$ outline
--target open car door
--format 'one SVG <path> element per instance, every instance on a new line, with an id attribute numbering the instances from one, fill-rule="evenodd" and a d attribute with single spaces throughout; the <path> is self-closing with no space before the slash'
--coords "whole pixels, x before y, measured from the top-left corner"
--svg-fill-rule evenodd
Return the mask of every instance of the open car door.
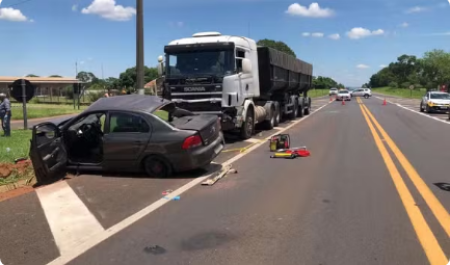
<path id="1" fill-rule="evenodd" d="M 59 128 L 54 123 L 42 123 L 33 127 L 32 136 L 30 147 L 30 156 L 38 183 L 44 183 L 50 180 L 62 179 L 65 175 L 65 172 L 67 160 L 67 153 L 63 144 Z"/>

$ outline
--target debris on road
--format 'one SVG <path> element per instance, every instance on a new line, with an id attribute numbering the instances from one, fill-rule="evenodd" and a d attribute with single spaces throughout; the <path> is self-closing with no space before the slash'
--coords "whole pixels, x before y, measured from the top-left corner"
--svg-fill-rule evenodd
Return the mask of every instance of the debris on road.
<path id="1" fill-rule="evenodd" d="M 270 156 L 270 158 L 282 158 L 293 159 L 299 157 L 306 157 L 310 156 L 310 152 L 308 151 L 306 146 L 301 146 L 303 147 L 297 147 L 289 149 L 278 149 L 276 153 Z"/>
<path id="2" fill-rule="evenodd" d="M 176 200 L 176 201 L 180 200 L 180 196 L 176 196 L 171 198 L 172 197 L 166 196 L 165 196 L 162 198 L 169 200 Z"/>
<path id="3" fill-rule="evenodd" d="M 146 247 L 144 248 L 144 252 L 151 254 L 158 255 L 158 254 L 162 254 L 166 253 L 166 250 L 162 247 L 158 245 L 157 245 L 150 247 Z"/>
<path id="4" fill-rule="evenodd" d="M 173 192 L 173 190 L 169 189 L 167 190 L 162 192 L 162 196 L 163 194 L 164 196 L 169 194 Z"/>
<path id="5" fill-rule="evenodd" d="M 232 166 L 230 165 L 227 166 L 222 168 L 223 169 L 219 171 L 214 174 L 213 177 L 212 177 L 201 183 L 201 185 L 205 185 L 210 186 L 214 185 L 217 181 L 224 177 L 229 173 L 233 173 L 236 174 L 237 172 L 237 170 L 230 167 Z"/>

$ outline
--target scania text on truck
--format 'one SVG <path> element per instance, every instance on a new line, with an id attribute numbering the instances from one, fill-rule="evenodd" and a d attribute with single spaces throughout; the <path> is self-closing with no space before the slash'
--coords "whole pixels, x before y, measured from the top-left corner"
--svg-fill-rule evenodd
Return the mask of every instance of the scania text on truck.
<path id="1" fill-rule="evenodd" d="M 195 34 L 190 38 L 184 38 L 172 41 L 164 47 L 165 57 L 165 65 L 163 56 L 158 57 L 158 71 L 160 76 L 164 77 L 162 96 L 174 102 L 180 107 L 196 113 L 220 115 L 223 131 L 238 130 L 243 139 L 248 139 L 253 135 L 256 124 L 263 124 L 267 129 L 271 129 L 279 124 L 282 116 L 292 119 L 310 114 L 311 99 L 306 95 L 312 84 L 312 65 L 285 53 L 266 47 L 258 47 L 255 41 L 247 37 L 224 35 L 218 32 L 205 32 Z"/>

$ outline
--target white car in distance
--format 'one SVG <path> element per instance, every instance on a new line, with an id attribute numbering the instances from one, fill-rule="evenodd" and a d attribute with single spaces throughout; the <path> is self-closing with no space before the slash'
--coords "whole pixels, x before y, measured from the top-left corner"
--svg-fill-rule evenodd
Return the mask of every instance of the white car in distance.
<path id="1" fill-rule="evenodd" d="M 347 90 L 340 90 L 337 95 L 336 97 L 336 101 L 340 101 L 342 100 L 347 101 L 351 101 L 351 97 L 352 97 L 349 91 Z"/>

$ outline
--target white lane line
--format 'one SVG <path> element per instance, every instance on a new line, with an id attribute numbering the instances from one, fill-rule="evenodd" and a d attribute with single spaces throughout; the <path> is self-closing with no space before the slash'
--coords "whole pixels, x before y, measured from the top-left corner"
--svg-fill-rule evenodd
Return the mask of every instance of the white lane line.
<path id="1" fill-rule="evenodd" d="M 104 229 L 92 213 L 88 209 L 69 185 L 64 181 L 63 181 L 35 190 L 44 212 L 57 246 L 62 256 L 72 251 L 73 247 L 89 240 L 94 235 L 103 232 Z"/>
<path id="2" fill-rule="evenodd" d="M 441 118 L 433 116 L 428 115 L 424 113 L 419 112 L 415 110 L 410 109 L 399 104 L 395 104 L 399 107 L 415 113 L 431 119 L 441 122 L 448 125 L 449 123 L 446 118 Z"/>
<path id="3" fill-rule="evenodd" d="M 169 202 L 171 198 L 178 196 L 208 179 L 215 172 L 213 172 L 195 179 L 174 191 L 170 193 L 169 199 L 162 198 L 136 213 L 132 215 L 108 229 L 98 233 L 90 237 L 89 240 L 83 242 L 79 245 L 74 247 L 69 251 L 47 264 L 48 265 L 64 265 L 76 258 L 95 246 L 113 236 L 164 205 Z M 251 147 L 245 152 L 237 155 L 223 163 L 222 164 L 222 168 L 230 165 L 267 142 L 263 141 L 256 144 Z M 314 114 L 329 104 L 327 103 L 301 119 L 296 121 L 288 126 L 264 139 L 268 139 L 277 134 L 288 130 L 298 124 L 306 120 Z"/>
<path id="4" fill-rule="evenodd" d="M 245 142 L 254 143 L 258 143 L 260 140 L 261 142 L 261 140 L 253 138 L 249 138 L 249 139 L 244 140 Z"/>
<path id="5" fill-rule="evenodd" d="M 279 127 L 275 127 L 272 129 L 279 130 L 283 130 L 285 128 Z"/>
<path id="6" fill-rule="evenodd" d="M 425 113 L 420 112 L 416 110 L 406 107 L 398 103 L 394 103 L 389 101 L 386 102 L 388 102 L 399 107 L 404 109 L 415 113 L 423 116 L 443 123 L 448 125 L 450 123 L 447 119 L 447 116 L 443 117 L 438 117 L 429 115 Z M 377 98 L 382 100 L 384 100 L 381 98 Z"/>

